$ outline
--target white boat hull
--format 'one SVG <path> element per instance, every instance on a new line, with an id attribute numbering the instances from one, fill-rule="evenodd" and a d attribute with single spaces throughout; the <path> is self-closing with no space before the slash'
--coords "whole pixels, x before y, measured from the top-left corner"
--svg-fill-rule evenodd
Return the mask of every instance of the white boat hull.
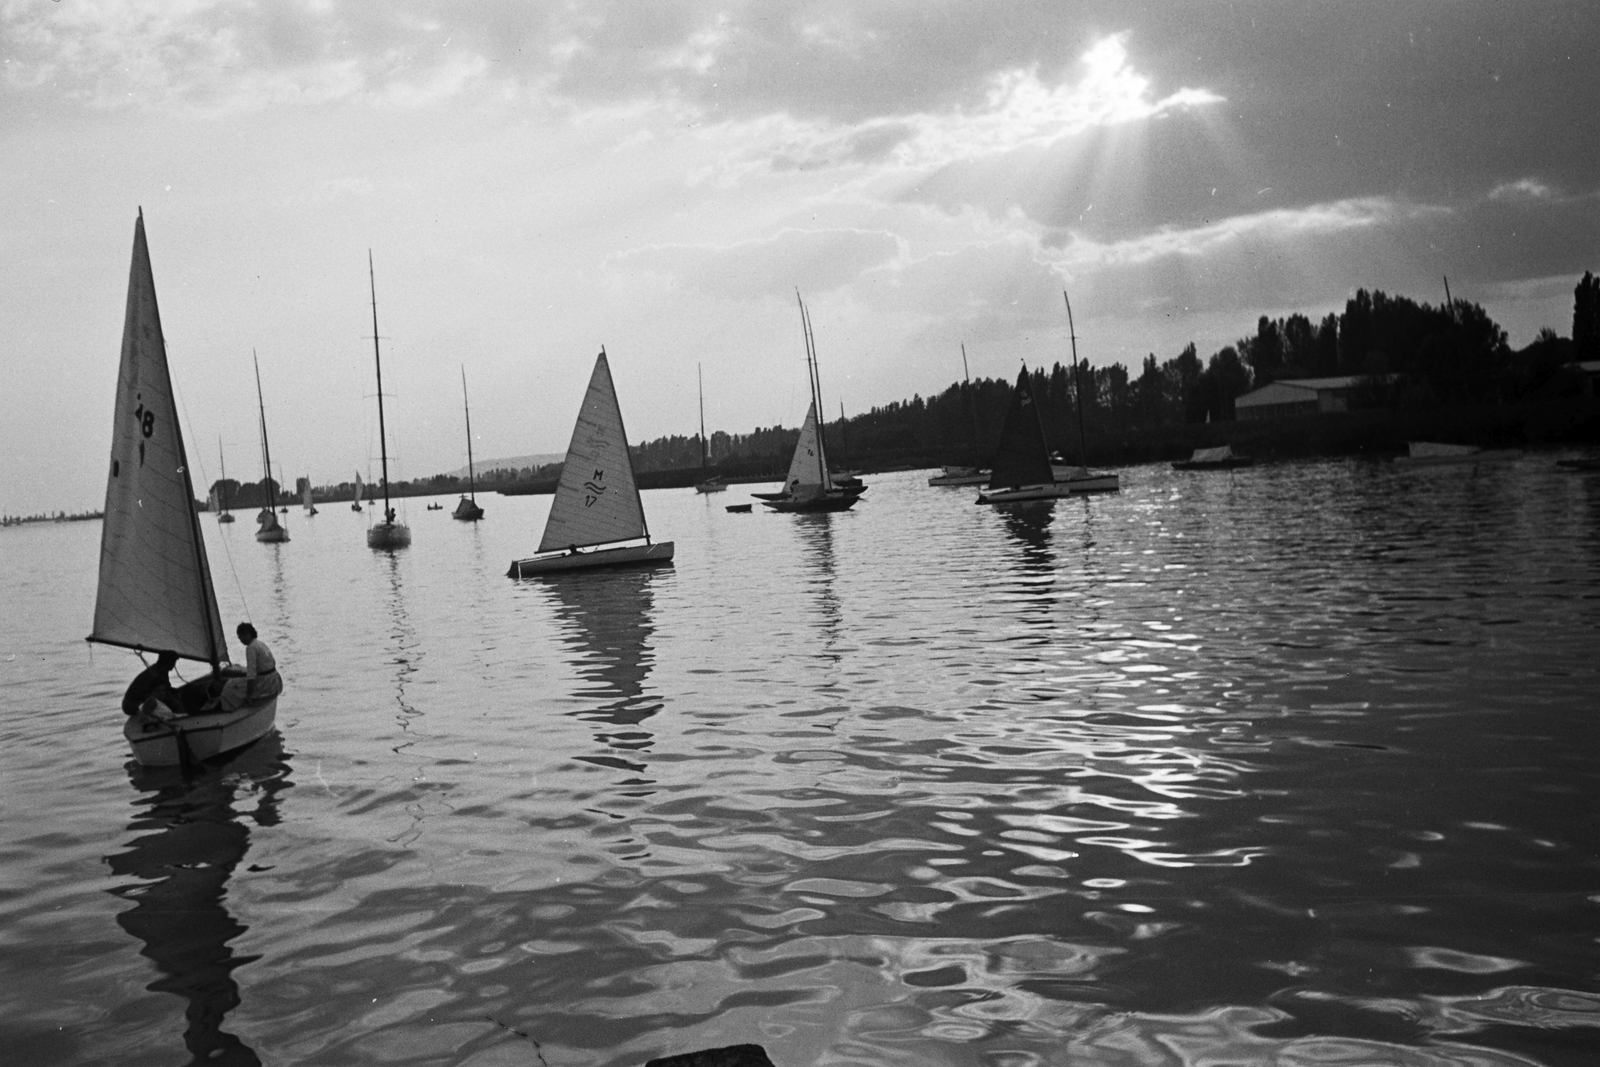
<path id="1" fill-rule="evenodd" d="M 514 561 L 507 572 L 508 577 L 518 579 L 534 575 L 606 567 L 669 564 L 673 559 L 674 543 L 668 542 L 545 555 Z"/>
<path id="2" fill-rule="evenodd" d="M 367 532 L 367 543 L 370 548 L 387 549 L 406 547 L 411 543 L 411 534 L 409 527 L 400 524 L 382 523 L 369 528 Z"/>
<path id="3" fill-rule="evenodd" d="M 977 499 L 977 504 L 996 504 L 1051 500 L 1071 496 L 1074 492 L 1064 483 L 1053 482 L 989 491 L 981 494 Z"/>
<path id="4" fill-rule="evenodd" d="M 177 766 L 210 759 L 236 750 L 257 740 L 274 727 L 277 699 L 275 695 L 262 701 L 247 704 L 232 712 L 185 716 L 164 720 L 141 714 L 128 717 L 124 732 L 135 759 L 143 766 Z"/>
<path id="5" fill-rule="evenodd" d="M 1120 476 L 1114 473 L 1092 472 L 1082 468 L 1068 465 L 1052 464 L 1052 474 L 1056 484 L 1068 486 L 1071 492 L 1082 493 L 1120 491 Z"/>
<path id="6" fill-rule="evenodd" d="M 1397 465 L 1417 467 L 1457 466 L 1504 462 L 1518 458 L 1520 454 L 1517 450 L 1485 450 L 1465 454 L 1405 456 L 1396 457 L 1394 461 Z"/>
<path id="7" fill-rule="evenodd" d="M 928 478 L 928 486 L 960 486 L 981 485 L 987 483 L 991 476 L 991 472 L 973 468 L 946 467 L 942 469 L 941 473 Z"/>

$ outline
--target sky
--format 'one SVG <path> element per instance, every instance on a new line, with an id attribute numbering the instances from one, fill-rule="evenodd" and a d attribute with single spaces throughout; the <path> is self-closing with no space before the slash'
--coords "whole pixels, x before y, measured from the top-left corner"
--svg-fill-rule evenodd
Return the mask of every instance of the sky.
<path id="1" fill-rule="evenodd" d="M 709 431 L 800 424 L 809 398 L 796 292 L 811 309 L 826 411 L 834 416 L 938 392 L 961 377 L 963 344 L 974 378 L 1071 360 L 1062 290 L 1071 295 L 1081 357 L 1095 365 L 1169 359 L 1193 341 L 1202 357 L 1253 332 L 1257 317 L 1336 312 L 1359 287 L 1440 303 L 1445 292 L 1482 304 L 1520 348 L 1545 327 L 1570 335 L 1574 284 L 1600 260 L 1600 6 L 1590 1 L 1205 2 L 603 2 L 276 0 L 0 0 L 0 404 L 0 514 L 96 510 L 102 503 L 134 217 L 143 209 L 169 355 L 197 480 L 261 477 L 252 354 L 257 358 L 275 465 L 330 485 L 379 464 L 371 289 L 375 283 L 392 475 L 421 478 L 465 463 L 464 372 L 477 458 L 563 452 L 597 351 L 606 347 L 630 439 L 697 433 L 699 377 Z"/>

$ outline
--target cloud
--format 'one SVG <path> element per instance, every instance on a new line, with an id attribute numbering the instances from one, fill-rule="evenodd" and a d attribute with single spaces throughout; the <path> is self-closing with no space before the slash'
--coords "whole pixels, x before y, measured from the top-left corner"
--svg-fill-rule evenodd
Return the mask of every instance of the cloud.
<path id="1" fill-rule="evenodd" d="M 672 278 L 675 283 L 723 299 L 788 298 L 797 287 L 808 294 L 825 292 L 853 282 L 865 272 L 894 261 L 903 251 L 900 239 L 888 232 L 846 229 L 820 230 L 785 229 L 769 238 L 741 242 L 725 246 L 699 245 L 657 245 L 638 248 L 613 256 L 607 263 L 614 270 L 643 270 Z"/>
<path id="2" fill-rule="evenodd" d="M 1549 200 L 1555 195 L 1550 186 L 1531 178 L 1524 178 L 1514 182 L 1503 183 L 1492 189 L 1488 195 L 1490 200 Z"/>

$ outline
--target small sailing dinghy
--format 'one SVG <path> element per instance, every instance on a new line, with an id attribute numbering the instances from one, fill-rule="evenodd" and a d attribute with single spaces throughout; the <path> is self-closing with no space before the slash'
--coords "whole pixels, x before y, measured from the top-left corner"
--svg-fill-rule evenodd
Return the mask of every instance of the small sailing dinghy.
<path id="1" fill-rule="evenodd" d="M 701 471 L 703 478 L 694 487 L 697 494 L 706 494 L 725 491 L 727 486 L 719 476 L 707 476 L 708 462 L 707 440 L 705 430 L 703 391 L 703 380 L 699 364 L 697 364 L 697 381 L 699 385 L 700 441 L 700 449 L 702 454 Z"/>
<path id="2" fill-rule="evenodd" d="M 259 526 L 254 538 L 260 543 L 280 543 L 289 541 L 288 531 L 278 518 L 277 483 L 272 479 L 269 442 L 266 427 L 258 359 L 253 351 L 253 361 L 258 392 L 259 423 L 264 475 L 263 483 L 266 487 L 269 501 L 257 515 Z"/>
<path id="3" fill-rule="evenodd" d="M 1074 390 L 1076 394 L 1079 452 L 1083 465 L 1074 467 L 1060 462 L 1052 464 L 1052 475 L 1057 483 L 1065 486 L 1073 493 L 1115 492 L 1120 490 L 1120 476 L 1113 472 L 1097 472 L 1088 470 L 1084 425 L 1085 396 L 1080 363 L 1076 349 L 1076 338 L 1069 298 L 1063 289 L 1063 295 L 1069 320 L 1069 333 L 1072 349 Z"/>
<path id="4" fill-rule="evenodd" d="M 360 513 L 362 510 L 361 500 L 363 487 L 363 482 L 360 473 L 356 471 L 354 481 L 354 492 L 351 507 L 351 511 Z"/>
<path id="5" fill-rule="evenodd" d="M 463 398 L 468 452 L 469 496 L 462 496 L 453 514 L 453 518 L 465 521 L 476 521 L 483 517 L 484 509 L 476 504 L 475 493 L 475 479 L 472 450 L 472 438 L 470 424 L 470 409 L 468 402 L 466 384 L 463 364 L 462 368 Z"/>
<path id="6" fill-rule="evenodd" d="M 369 281 L 371 288 L 371 303 L 374 333 L 373 338 L 378 394 L 379 430 L 382 480 L 384 501 L 383 520 L 369 528 L 367 532 L 367 544 L 371 549 L 391 549 L 409 546 L 411 539 L 411 533 L 408 526 L 395 522 L 395 510 L 390 506 L 381 366 L 375 292 L 375 277 L 371 252 L 369 248 Z"/>
<path id="7" fill-rule="evenodd" d="M 113 425 L 112 455 L 106 493 L 93 631 L 86 640 L 139 651 L 166 652 L 211 665 L 212 677 L 194 685 L 243 675 L 242 668 L 228 666 L 227 647 L 194 501 L 193 489 L 175 405 L 141 212 L 136 223 Z M 127 717 L 124 732 L 136 760 L 143 765 L 174 766 L 221 755 L 255 741 L 274 727 L 277 695 L 244 704 L 233 711 L 160 718 L 141 712 Z"/>
<path id="8" fill-rule="evenodd" d="M 850 478 L 848 485 L 837 484 L 829 471 L 824 440 L 819 421 L 821 399 L 820 382 L 816 364 L 814 339 L 807 309 L 798 294 L 806 352 L 811 402 L 799 435 L 783 491 L 777 494 L 751 494 L 774 511 L 804 513 L 844 511 L 853 506 L 867 487 L 856 478 Z"/>
<path id="9" fill-rule="evenodd" d="M 964 375 L 963 395 L 968 413 L 971 432 L 971 446 L 974 462 L 970 465 L 947 465 L 942 467 L 939 474 L 930 477 L 927 484 L 932 487 L 981 485 L 989 481 L 992 472 L 979 466 L 977 462 L 979 447 L 978 442 L 977 415 L 972 392 L 964 342 L 961 346 Z"/>
<path id="10" fill-rule="evenodd" d="M 217 485 L 216 491 L 220 508 L 220 513 L 217 518 L 217 523 L 224 524 L 235 522 L 235 518 L 228 509 L 227 496 L 227 477 L 221 439 L 219 435 L 219 461 L 221 468 L 221 477 Z"/>
<path id="11" fill-rule="evenodd" d="M 301 491 L 302 501 L 307 517 L 316 515 L 318 511 L 314 504 L 310 477 L 301 478 Z"/>
<path id="12" fill-rule="evenodd" d="M 1032 392 L 1029 372 L 1024 364 L 1019 374 L 1002 427 L 987 492 L 980 494 L 976 502 L 980 504 L 1002 504 L 1054 499 L 1071 495 L 1072 491 L 1065 483 L 1057 482 L 1054 476 L 1040 411 Z"/>
<path id="13" fill-rule="evenodd" d="M 673 542 L 652 543 L 635 478 L 619 405 L 603 347 L 596 361 L 565 458 L 536 556 L 512 562 L 507 574 L 514 579 L 548 573 L 608 566 L 667 564 L 673 559 Z"/>

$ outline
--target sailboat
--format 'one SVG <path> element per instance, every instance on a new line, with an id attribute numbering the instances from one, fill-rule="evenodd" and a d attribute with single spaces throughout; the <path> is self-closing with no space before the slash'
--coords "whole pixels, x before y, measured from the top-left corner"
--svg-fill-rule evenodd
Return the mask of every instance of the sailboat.
<path id="1" fill-rule="evenodd" d="M 1069 298 L 1063 289 L 1063 294 L 1069 319 L 1069 334 L 1072 346 L 1074 385 L 1077 397 L 1077 412 L 1080 466 L 1075 467 L 1062 463 L 1055 463 L 1052 467 L 1053 476 L 1057 482 L 1064 484 L 1074 493 L 1113 492 L 1120 490 L 1120 476 L 1114 473 L 1089 471 L 1087 467 L 1087 458 L 1084 429 L 1084 394 L 1081 369 L 1076 350 L 1076 340 Z"/>
<path id="2" fill-rule="evenodd" d="M 943 466 L 939 474 L 928 478 L 928 486 L 956 486 L 979 485 L 989 481 L 991 471 L 981 469 L 978 464 L 978 439 L 975 401 L 972 395 L 967 359 L 963 342 L 961 346 L 964 376 L 964 397 L 968 410 L 971 428 L 973 464 L 964 466 Z"/>
<path id="3" fill-rule="evenodd" d="M 707 442 L 705 428 L 703 394 L 703 378 L 699 364 L 697 364 L 697 379 L 699 386 L 700 442 L 702 457 L 701 467 L 703 479 L 694 486 L 697 493 L 711 493 L 725 491 L 727 487 L 720 477 L 705 477 L 708 461 Z"/>
<path id="4" fill-rule="evenodd" d="M 828 469 L 825 444 L 819 423 L 820 402 L 820 383 L 816 366 L 815 349 L 808 311 L 797 293 L 807 357 L 808 381 L 811 393 L 811 402 L 797 442 L 783 492 L 778 494 L 754 494 L 768 507 L 781 512 L 823 512 L 842 511 L 852 507 L 866 487 L 857 480 L 849 488 L 836 485 Z"/>
<path id="5" fill-rule="evenodd" d="M 976 499 L 979 504 L 1012 503 L 1054 499 L 1070 495 L 1072 490 L 1054 479 L 1041 413 L 1032 392 L 1030 376 L 1025 364 L 1019 374 L 1001 431 L 988 489 Z"/>
<path id="6" fill-rule="evenodd" d="M 351 510 L 358 513 L 362 511 L 361 500 L 363 485 L 362 479 L 360 473 L 356 471 L 354 481 L 354 492 L 351 506 Z"/>
<path id="7" fill-rule="evenodd" d="M 463 398 L 467 440 L 469 483 L 469 496 L 462 496 L 453 514 L 453 518 L 466 521 L 475 521 L 482 518 L 485 510 L 476 504 L 475 495 L 475 478 L 472 451 L 472 440 L 470 424 L 470 413 L 463 365 L 462 370 Z"/>
<path id="8" fill-rule="evenodd" d="M 378 394 L 379 430 L 384 502 L 383 520 L 367 530 L 367 543 L 370 548 L 390 549 L 408 546 L 411 541 L 411 534 L 408 526 L 395 522 L 395 510 L 390 505 L 381 367 L 375 293 L 375 276 L 371 252 L 369 248 L 369 279 L 374 333 L 373 338 Z"/>
<path id="9" fill-rule="evenodd" d="M 201 688 L 221 679 L 240 677 L 243 669 L 229 666 L 227 646 L 194 500 L 194 493 L 175 406 L 141 211 L 136 222 L 113 424 L 112 453 L 106 492 L 93 630 L 86 640 L 143 652 L 164 652 L 209 664 L 212 675 L 189 685 Z M 136 761 L 146 765 L 179 765 L 216 756 L 247 745 L 273 728 L 277 695 L 226 711 L 162 719 L 142 712 L 128 716 L 124 732 Z"/>
<path id="10" fill-rule="evenodd" d="M 603 347 L 596 361 L 565 458 L 536 556 L 512 562 L 507 575 L 512 578 L 593 567 L 671 563 L 674 547 L 673 542 L 652 543 L 644 514 L 606 354 Z"/>
<path id="11" fill-rule="evenodd" d="M 301 489 L 302 503 L 308 517 L 316 515 L 318 512 L 313 502 L 312 488 L 309 476 L 301 479 Z"/>
<path id="12" fill-rule="evenodd" d="M 265 422 L 264 407 L 259 372 L 259 362 L 254 352 L 252 356 L 254 365 L 258 396 L 259 423 L 265 484 L 268 492 L 268 501 L 257 516 L 259 526 L 254 538 L 259 542 L 268 543 L 288 542 L 290 536 L 278 517 L 277 502 L 277 483 L 272 480 L 269 442 Z"/>
<path id="13" fill-rule="evenodd" d="M 217 518 L 218 523 L 234 523 L 235 517 L 229 512 L 226 495 L 226 487 L 227 483 L 225 465 L 225 458 L 222 447 L 222 442 L 219 435 L 219 461 L 221 468 L 221 478 L 217 485 L 216 490 L 220 512 Z"/>

